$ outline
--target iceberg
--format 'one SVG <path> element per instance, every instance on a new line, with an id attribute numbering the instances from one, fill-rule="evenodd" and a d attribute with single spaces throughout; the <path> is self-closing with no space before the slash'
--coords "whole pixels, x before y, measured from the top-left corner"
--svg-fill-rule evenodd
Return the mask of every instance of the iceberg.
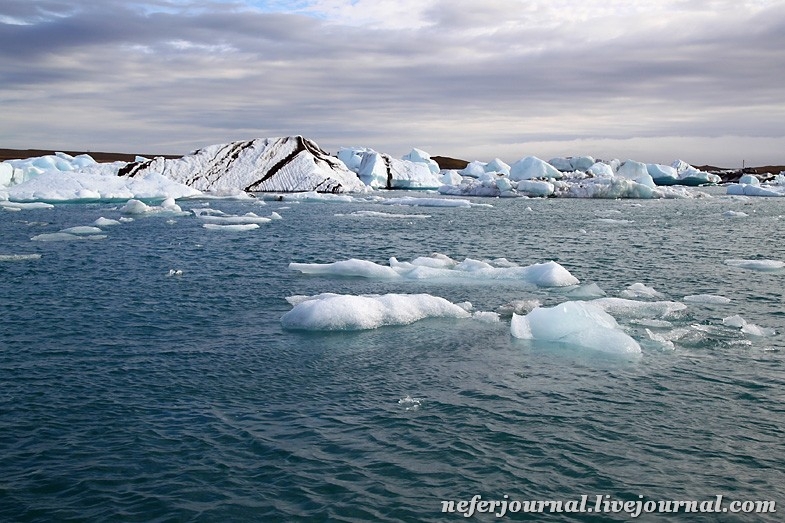
<path id="1" fill-rule="evenodd" d="M 443 298 L 425 294 L 349 295 L 324 294 L 310 297 L 298 297 L 293 309 L 283 315 L 281 319 L 282 326 L 286 329 L 305 330 L 344 331 L 374 329 L 384 326 L 397 325 L 406 325 L 427 318 L 468 318 L 472 315 L 462 308 Z"/>
<path id="2" fill-rule="evenodd" d="M 156 173 L 200 191 L 214 192 L 229 191 L 260 192 L 299 192 L 312 191 L 323 193 L 364 192 L 365 187 L 356 174 L 349 170 L 343 162 L 322 150 L 316 143 L 298 135 L 285 137 L 247 140 L 209 146 L 177 159 L 155 158 L 151 160 L 130 163 L 119 171 L 119 175 L 133 178 L 152 173 Z"/>
<path id="3" fill-rule="evenodd" d="M 401 160 L 394 158 L 387 154 L 377 152 L 372 149 L 364 148 L 342 148 L 338 154 L 338 158 L 357 175 L 363 184 L 373 188 L 398 189 L 437 189 L 443 184 L 439 173 L 438 164 L 425 152 L 415 148 Z"/>
<path id="4" fill-rule="evenodd" d="M 534 156 L 529 156 L 519 160 L 510 166 L 510 180 L 517 181 L 535 179 L 561 179 L 563 175 L 560 171 L 548 163 Z"/>
<path id="5" fill-rule="evenodd" d="M 637 341 L 624 332 L 613 317 L 592 302 L 569 301 L 550 308 L 537 307 L 525 316 L 513 315 L 511 323 L 511 335 L 517 338 L 548 341 L 561 343 L 613 354 L 628 355 L 641 354 L 641 348 Z"/>
<path id="6" fill-rule="evenodd" d="M 564 287 L 576 285 L 580 282 L 565 268 L 554 261 L 524 266 L 517 266 L 508 262 L 501 266 L 495 266 L 491 263 L 467 258 L 460 263 L 444 255 L 436 253 L 431 257 L 421 257 L 408 262 L 400 262 L 394 257 L 389 260 L 389 266 L 380 265 L 367 260 L 353 259 L 323 264 L 315 263 L 290 263 L 289 268 L 302 274 L 359 277 L 378 279 L 434 280 L 461 281 L 482 281 L 505 280 L 520 281 L 540 287 Z"/>
<path id="7" fill-rule="evenodd" d="M 17 202 L 98 200 L 174 198 L 192 197 L 201 195 L 200 191 L 162 176 L 157 173 L 146 173 L 135 178 L 117 175 L 121 168 L 122 162 L 107 164 L 90 163 L 86 161 L 76 162 L 67 169 L 61 164 L 68 159 L 61 158 L 58 167 L 45 170 L 36 166 L 36 161 L 46 156 L 24 160 L 11 161 L 20 166 L 14 169 L 22 173 L 14 178 L 13 183 L 7 187 L 8 198 Z"/>

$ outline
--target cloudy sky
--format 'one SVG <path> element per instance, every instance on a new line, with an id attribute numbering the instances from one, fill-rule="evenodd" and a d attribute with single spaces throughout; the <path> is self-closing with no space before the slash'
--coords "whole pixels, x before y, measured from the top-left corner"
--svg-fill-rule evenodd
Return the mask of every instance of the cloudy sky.
<path id="1" fill-rule="evenodd" d="M 333 153 L 340 146 L 365 146 L 400 157 L 414 146 L 435 154 L 481 160 L 580 155 L 668 163 L 675 159 L 723 166 L 785 164 L 785 0 L 311 0 L 289 1 L 239 0 L 3 0 L 0 4 L 0 147 L 183 154 L 205 145 L 250 138 L 303 134 Z"/>

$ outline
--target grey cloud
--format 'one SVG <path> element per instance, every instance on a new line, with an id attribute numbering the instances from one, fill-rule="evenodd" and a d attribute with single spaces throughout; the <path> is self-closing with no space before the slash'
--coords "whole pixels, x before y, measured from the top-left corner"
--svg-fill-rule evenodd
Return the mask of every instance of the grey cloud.
<path id="1" fill-rule="evenodd" d="M 549 28 L 514 27 L 483 34 L 458 29 L 491 23 L 501 15 L 508 2 L 501 0 L 462 11 L 456 8 L 433 14 L 437 26 L 417 31 L 370 30 L 337 26 L 299 15 L 250 12 L 239 5 L 192 4 L 189 10 L 167 2 L 143 9 L 115 2 L 99 2 L 89 10 L 70 9 L 68 2 L 49 2 L 46 9 L 72 14 L 25 26 L 0 24 L 0 99 L 8 109 L 21 115 L 32 108 L 53 114 L 52 132 L 59 130 L 59 117 L 85 107 L 85 116 L 72 122 L 70 136 L 119 142 L 115 149 L 161 149 L 175 143 L 192 143 L 186 149 L 241 138 L 302 133 L 331 149 L 341 145 L 366 145 L 396 153 L 411 146 L 432 145 L 459 152 L 461 143 L 509 143 L 650 136 L 785 135 L 781 74 L 785 67 L 785 13 L 780 5 L 756 16 L 671 33 L 647 27 L 612 39 L 594 40 L 580 34 L 561 34 Z M 13 130 L 0 129 L 0 140 L 31 140 L 46 133 L 18 116 Z M 30 18 L 43 9 L 43 2 L 12 2 L 0 8 L 0 14 Z M 172 45 L 177 41 L 189 41 L 193 47 Z M 31 87 L 30 95 L 21 96 L 19 90 Z M 22 146 L 47 146 L 40 143 L 18 143 Z"/>

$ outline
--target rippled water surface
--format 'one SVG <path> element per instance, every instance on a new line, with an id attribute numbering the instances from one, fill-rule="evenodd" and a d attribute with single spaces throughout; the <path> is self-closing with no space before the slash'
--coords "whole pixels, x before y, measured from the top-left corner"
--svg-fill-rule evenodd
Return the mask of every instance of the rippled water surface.
<path id="1" fill-rule="evenodd" d="M 57 242 L 30 241 L 33 236 L 120 215 L 117 204 L 56 205 L 55 209 L 0 211 L 0 255 L 39 254 L 0 262 L 0 519 L 10 521 L 428 521 L 465 519 L 440 513 L 442 500 L 483 499 L 567 499 L 607 494 L 617 499 L 708 499 L 721 493 L 728 499 L 785 501 L 785 397 L 783 272 L 758 272 L 725 265 L 727 259 L 785 259 L 781 238 L 785 203 L 778 199 L 739 200 L 716 195 L 710 199 L 656 201 L 484 200 L 494 207 L 450 208 L 383 207 L 372 203 L 208 202 L 211 207 L 235 214 L 280 212 L 283 218 L 246 232 L 207 231 L 196 216 L 153 215 L 103 229 L 107 239 Z M 677 301 L 695 293 L 730 297 L 728 305 L 692 303 L 666 327 L 648 329 L 673 340 L 673 351 L 649 339 L 644 324 L 622 323 L 643 348 L 642 358 L 625 359 L 574 348 L 512 338 L 509 317 L 496 324 L 470 319 L 428 319 L 409 325 L 358 332 L 283 331 L 279 318 L 291 308 L 284 298 L 300 294 L 428 293 L 490 312 L 512 300 L 536 299 L 549 306 L 566 300 L 564 289 L 538 289 L 510 282 L 393 281 L 307 276 L 288 270 L 289 262 L 330 262 L 357 257 L 383 264 L 392 256 L 404 261 L 437 252 L 459 259 L 505 258 L 522 266 L 555 259 L 585 284 L 594 282 L 611 297 L 638 281 Z M 768 337 L 749 336 L 721 323 L 735 314 L 778 333 Z M 334 216 L 359 210 L 431 215 L 426 219 Z M 776 516 L 726 516 L 722 521 L 777 520 Z M 724 218 L 727 210 L 745 211 L 747 218 Z M 206 202 L 182 202 L 185 210 Z"/>

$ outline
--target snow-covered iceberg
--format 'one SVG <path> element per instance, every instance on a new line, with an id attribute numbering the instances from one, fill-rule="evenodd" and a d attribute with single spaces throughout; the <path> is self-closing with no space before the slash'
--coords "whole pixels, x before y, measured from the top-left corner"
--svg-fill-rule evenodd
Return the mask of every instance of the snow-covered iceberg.
<path id="1" fill-rule="evenodd" d="M 362 192 L 366 187 L 345 164 L 321 149 L 315 142 L 298 135 L 278 138 L 256 139 L 209 146 L 177 159 L 166 159 L 160 156 L 151 160 L 133 162 L 120 170 L 119 174 L 131 177 L 137 177 L 155 173 L 201 191 L 216 192 L 242 191 L 249 192 L 290 192 L 313 191 L 323 193 Z"/>
<path id="2" fill-rule="evenodd" d="M 469 312 L 443 298 L 426 294 L 415 294 L 356 295 L 321 294 L 317 296 L 288 298 L 294 305 L 293 309 L 283 315 L 280 321 L 285 329 L 339 331 L 373 329 L 384 326 L 395 325 L 406 325 L 427 318 L 441 317 L 446 318 L 467 318 L 471 316 Z"/>

